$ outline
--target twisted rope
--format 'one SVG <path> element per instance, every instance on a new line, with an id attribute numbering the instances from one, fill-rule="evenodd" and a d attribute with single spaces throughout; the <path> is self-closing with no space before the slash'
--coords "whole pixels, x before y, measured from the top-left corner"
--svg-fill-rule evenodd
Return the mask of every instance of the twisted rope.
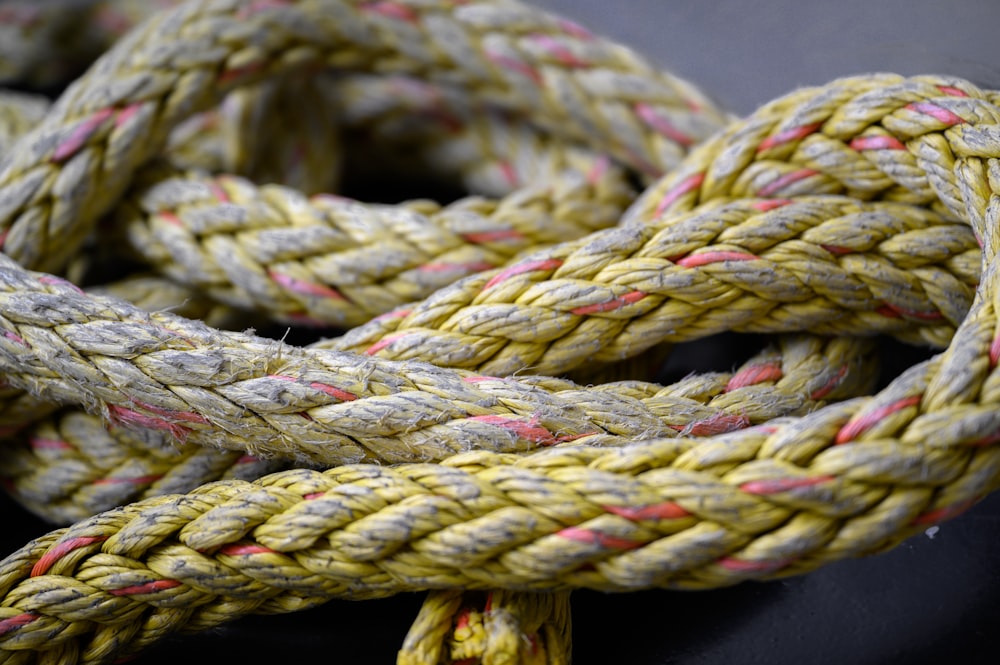
<path id="1" fill-rule="evenodd" d="M 8 490 L 20 502 L 50 521 L 68 523 L 138 499 L 175 492 L 187 492 L 213 480 L 232 478 L 251 480 L 288 464 L 278 460 L 263 460 L 235 451 L 222 452 L 189 443 L 178 443 L 148 430 L 132 431 L 119 425 L 110 427 L 98 417 L 71 410 L 35 425 L 21 437 L 21 445 L 5 447 L 0 471 Z M 667 386 L 637 381 L 601 384 L 585 390 L 570 383 L 545 380 L 542 387 L 570 396 L 585 412 L 610 398 L 645 410 L 671 430 L 689 436 L 707 436 L 788 415 L 807 413 L 828 401 L 856 396 L 870 389 L 874 377 L 871 344 L 851 337 L 825 340 L 804 337 L 784 339 L 780 345 L 762 350 L 734 372 L 697 374 Z M 560 446 L 569 444 L 546 440 L 539 424 L 520 428 L 520 434 L 535 444 Z M 517 431 L 519 421 L 491 417 L 477 421 Z"/>
<path id="2" fill-rule="evenodd" d="M 970 228 L 914 206 L 827 196 L 779 200 L 753 199 L 705 203 L 689 213 L 666 214 L 647 224 L 620 226 L 573 243 L 567 243 L 533 254 L 502 270 L 469 277 L 439 291 L 422 303 L 392 312 L 325 344 L 328 348 L 393 359 L 442 357 L 452 366 L 506 375 L 527 366 L 542 374 L 556 374 L 590 360 L 608 361 L 623 358 L 663 341 L 686 341 L 730 329 L 749 332 L 784 332 L 801 329 L 824 334 L 889 333 L 907 341 L 945 345 L 968 310 L 979 276 L 980 249 Z"/>
<path id="3" fill-rule="evenodd" d="M 462 85 L 474 96 L 526 115 L 556 135 L 602 147 L 614 156 L 653 172 L 675 163 L 688 146 L 720 126 L 723 117 L 690 85 L 655 70 L 629 50 L 597 38 L 561 20 L 513 3 L 455 5 L 446 1 L 414 4 L 390 3 L 400 10 L 387 15 L 378 4 L 333 0 L 306 1 L 293 4 L 251 4 L 236 10 L 221 1 L 186 4 L 134 29 L 68 89 L 42 123 L 0 162 L 1 230 L 7 231 L 2 250 L 26 267 L 58 269 L 74 251 L 93 222 L 120 198 L 135 167 L 159 152 L 167 132 L 192 113 L 210 106 L 231 88 L 322 62 L 367 71 L 424 75 L 430 80 Z M 566 99 L 600 98 L 600 104 L 579 104 L 570 112 Z M 162 48 L 160 35 L 171 34 L 170 48 Z M 569 62 L 559 56 L 567 51 L 581 55 Z M 268 39 L 250 42 L 250 36 L 267 33 Z"/>
<path id="4" fill-rule="evenodd" d="M 555 379 L 504 379 L 445 369 L 424 363 L 400 363 L 318 349 L 300 349 L 244 334 L 222 332 L 166 313 L 149 313 L 121 301 L 87 295 L 57 278 L 33 276 L 6 258 L 0 258 L 0 364 L 10 386 L 26 389 L 53 402 L 82 404 L 113 422 L 169 432 L 176 439 L 243 450 L 251 454 L 280 455 L 326 465 L 372 459 L 391 461 L 434 459 L 479 446 L 505 453 L 572 440 L 611 443 L 621 437 L 666 436 L 700 421 L 697 415 L 686 411 L 657 413 L 657 394 L 645 400 Z M 846 380 L 857 357 L 845 343 L 848 358 L 811 377 L 801 400 Z"/>
<path id="5" fill-rule="evenodd" d="M 277 345 L 80 293 L 68 283 L 0 260 L 0 364 L 12 385 L 57 402 L 81 401 L 112 420 L 190 440 L 249 447 L 320 462 L 380 457 L 394 461 L 464 450 L 479 442 L 504 452 L 476 451 L 450 457 L 443 464 L 351 465 L 320 472 L 298 469 L 251 482 L 223 481 L 183 495 L 147 499 L 42 537 L 0 563 L 0 654 L 35 649 L 50 659 L 97 661 L 133 652 L 177 629 L 203 629 L 248 611 L 291 611 L 334 597 L 373 597 L 414 589 L 698 588 L 801 572 L 840 558 L 878 551 L 935 522 L 958 514 L 998 485 L 995 368 L 1000 347 L 997 319 L 997 95 L 953 79 L 873 77 L 838 82 L 777 101 L 697 150 L 634 205 L 621 228 L 544 251 L 486 276 L 476 276 L 325 346 L 338 348 L 368 339 L 367 357 Z M 93 218 L 113 204 L 132 175 L 114 167 L 148 160 L 156 148 L 127 135 L 141 119 L 156 136 L 251 72 L 318 60 L 318 36 L 330 23 L 301 9 L 245 6 L 238 25 L 210 9 L 179 8 L 166 25 L 212 25 L 223 37 L 200 45 L 221 47 L 169 93 L 144 71 L 132 80 L 163 96 L 137 102 L 126 85 L 98 92 L 96 74 L 70 90 L 38 129 L 9 152 L 0 179 L 10 230 L 5 248 L 31 265 L 62 265 Z M 505 379 L 482 375 L 522 370 L 561 371 L 582 361 L 632 355 L 662 340 L 687 339 L 720 329 L 725 318 L 736 329 L 886 332 L 949 346 L 943 354 L 911 369 L 878 394 L 701 440 L 683 436 L 638 406 L 644 399 L 547 378 Z M 522 85 L 496 84 L 470 58 L 452 79 L 484 86 L 483 98 L 522 113 L 555 112 L 535 121 L 573 140 L 592 133 L 594 146 L 649 172 L 655 164 L 631 143 L 629 119 L 664 128 L 653 107 L 609 101 L 598 124 L 585 110 L 538 98 L 536 83 L 573 101 L 577 69 L 589 70 L 589 51 L 560 50 L 543 38 L 538 61 L 499 50 L 534 19 L 514 5 L 468 5 L 435 15 L 429 4 L 359 4 L 370 25 L 346 9 L 337 14 L 351 36 L 406 34 L 414 62 L 371 41 L 336 54 L 336 63 L 353 65 L 360 56 L 396 72 L 423 73 L 417 34 L 460 18 L 480 26 L 504 23 L 507 37 L 486 37 L 495 64 Z M 150 28 L 133 33 L 92 71 L 124 73 L 147 60 L 165 72 L 171 49 L 144 47 Z M 208 75 L 264 14 L 282 26 L 262 48 L 304 46 L 281 51 L 281 65 L 246 48 L 224 66 L 221 87 Z M 385 349 L 401 354 L 425 328 L 429 339 L 454 331 L 478 338 L 411 351 L 445 365 L 475 367 L 479 374 L 372 358 Z M 54 253 L 43 239 L 55 231 L 68 236 Z M 543 66 L 548 56 L 572 71 L 559 74 Z M 540 444 L 569 444 L 525 455 L 513 455 Z M 771 273 L 762 281 L 745 275 L 765 266 Z M 652 436 L 662 437 L 609 449 L 603 446 Z"/>
<path id="6" fill-rule="evenodd" d="M 622 170 L 597 163 L 590 173 L 521 189 L 500 201 L 469 198 L 444 207 L 424 200 L 394 207 L 370 207 L 359 202 L 321 195 L 306 201 L 299 192 L 274 185 L 259 189 L 242 179 L 156 173 L 152 186 L 135 192 L 134 205 L 120 207 L 132 248 L 164 275 L 231 306 L 264 311 L 279 321 L 354 326 L 402 305 L 427 296 L 456 279 L 502 265 L 519 252 L 586 235 L 615 222 L 632 198 Z"/>
<path id="7" fill-rule="evenodd" d="M 0 626 L 11 627 L 0 642 L 7 649 L 44 647 L 55 652 L 92 653 L 118 630 L 118 646 L 133 638 L 143 645 L 189 622 L 202 629 L 239 611 L 284 611 L 309 605 L 324 597 L 371 598 L 405 590 L 429 588 L 483 588 L 542 589 L 578 587 L 623 591 L 650 587 L 699 588 L 804 572 L 831 560 L 878 551 L 953 513 L 998 484 L 1000 457 L 995 446 L 937 445 L 931 455 L 908 457 L 905 443 L 897 443 L 895 464 L 886 464 L 885 439 L 833 447 L 814 434 L 821 429 L 831 437 L 850 423 L 851 411 L 878 404 L 878 399 L 840 404 L 784 424 L 738 432 L 700 444 L 692 439 L 654 441 L 614 450 L 577 447 L 544 451 L 513 461 L 483 451 L 450 459 L 448 465 L 346 466 L 323 473 L 298 470 L 267 476 L 257 483 L 220 482 L 184 496 L 157 497 L 93 518 L 33 542 L 4 561 L 0 573 L 5 600 Z M 889 391 L 910 387 L 913 381 L 900 380 Z M 140 610 L 146 621 L 133 621 Z"/>
<path id="8" fill-rule="evenodd" d="M 474 599 L 467 597 L 471 595 L 452 590 L 430 592 L 399 653 L 398 665 L 418 665 L 443 662 L 517 662 L 529 665 L 564 665 L 570 662 L 571 653 L 569 595 L 564 593 L 525 593 L 498 591 L 477 595 Z"/>

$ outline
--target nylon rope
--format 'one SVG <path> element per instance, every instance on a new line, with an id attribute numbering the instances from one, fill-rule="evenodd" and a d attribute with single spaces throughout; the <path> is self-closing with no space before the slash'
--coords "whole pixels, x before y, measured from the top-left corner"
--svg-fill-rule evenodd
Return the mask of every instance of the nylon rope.
<path id="1" fill-rule="evenodd" d="M 0 326 L 1 420 L 11 441 L 0 465 L 16 497 L 50 519 L 77 523 L 38 538 L 0 562 L 0 657 L 7 662 L 107 662 L 133 654 L 176 631 L 202 630 L 250 612 L 289 612 L 336 597 L 362 599 L 415 590 L 432 590 L 400 652 L 400 662 L 566 662 L 570 650 L 567 590 L 695 589 L 802 573 L 834 560 L 878 552 L 972 505 L 998 486 L 997 204 L 1000 112 L 997 94 L 956 78 L 870 75 L 796 91 L 734 121 L 694 88 L 563 19 L 511 2 L 231 2 L 181 3 L 130 30 L 129 3 L 84 3 L 61 17 L 11 5 L 6 30 L 39 24 L 21 59 L 0 60 L 0 74 L 29 81 L 62 75 L 38 56 L 74 20 L 103 26 L 57 48 L 107 52 L 52 104 L 14 94 L 0 100 Z M 694 376 L 667 387 L 634 380 L 586 385 L 558 376 L 595 362 L 626 361 L 723 330 L 784 334 L 733 373 Z M 489 197 L 377 207 L 324 195 L 347 170 L 338 125 L 386 146 L 384 168 L 410 173 L 428 164 Z M 303 347 L 205 325 L 162 308 L 185 300 L 183 313 L 238 328 L 241 308 L 295 324 L 357 326 L 344 335 Z M 871 334 L 944 348 L 872 396 Z M 90 271 L 102 255 L 142 261 L 161 273 L 85 292 L 69 280 Z M 629 173 L 650 184 L 633 202 Z M 273 130 L 276 116 L 302 132 Z M 333 122 L 313 113 L 328 104 Z"/>

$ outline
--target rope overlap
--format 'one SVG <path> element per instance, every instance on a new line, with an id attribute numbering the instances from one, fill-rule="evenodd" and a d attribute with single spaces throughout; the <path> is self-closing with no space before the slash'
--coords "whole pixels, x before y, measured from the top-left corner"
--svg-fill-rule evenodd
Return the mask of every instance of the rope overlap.
<path id="1" fill-rule="evenodd" d="M 0 657 L 13 661 L 101 662 L 127 656 L 176 631 L 205 629 L 246 613 L 295 611 L 334 598 L 374 598 L 404 591 L 432 590 L 399 662 L 558 661 L 568 655 L 568 590 L 696 589 L 802 573 L 831 561 L 877 552 L 972 505 L 1000 484 L 997 285 L 998 94 L 954 78 L 869 75 L 795 92 L 730 125 L 701 93 L 576 25 L 511 2 L 292 2 L 185 3 L 126 34 L 48 110 L 39 102 L 0 134 L 0 229 L 0 366 L 5 382 L 0 423 L 23 438 L 2 462 L 16 495 L 53 519 L 81 521 L 41 537 L 0 562 Z M 345 93 L 320 143 L 341 151 L 337 122 L 415 146 L 415 155 L 503 199 L 370 207 L 220 175 L 177 172 L 204 163 L 267 174 L 261 154 L 281 153 L 274 170 L 305 190 L 336 180 L 339 166 L 310 168 L 316 156 L 236 139 L 297 92 L 266 87 L 285 74 L 305 75 L 315 99 Z M 31 271 L 86 271 L 70 261 L 102 216 L 113 210 L 136 251 L 182 290 L 288 321 L 361 326 L 305 348 L 235 332 L 82 290 L 62 276 Z M 633 380 L 582 386 L 557 374 L 724 331 L 825 334 L 781 338 L 734 372 L 697 375 L 666 386 Z M 880 333 L 945 349 L 872 396 L 871 336 Z M 552 160 L 535 174 L 503 156 L 506 145 Z M 657 180 L 631 205 L 625 168 Z M 118 291 L 143 301 L 141 283 L 132 279 Z M 307 75 L 327 68 L 341 72 L 322 85 Z M 263 474 L 277 464 L 328 467 Z M 59 404 L 84 407 L 41 423 Z M 38 74 L 33 55 L 21 71 Z"/>

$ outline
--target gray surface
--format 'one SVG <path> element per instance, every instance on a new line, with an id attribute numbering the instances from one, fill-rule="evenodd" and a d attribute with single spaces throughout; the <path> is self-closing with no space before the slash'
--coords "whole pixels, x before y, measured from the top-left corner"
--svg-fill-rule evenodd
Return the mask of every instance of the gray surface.
<path id="1" fill-rule="evenodd" d="M 822 84 L 836 77 L 875 71 L 915 74 L 949 74 L 967 78 L 985 87 L 1000 88 L 1000 44 L 996 35 L 1000 26 L 1000 0 L 842 0 L 838 2 L 807 0 L 748 1 L 730 0 L 535 0 L 533 4 L 573 18 L 596 32 L 632 46 L 655 63 L 695 83 L 730 110 L 742 114 L 798 86 Z"/>

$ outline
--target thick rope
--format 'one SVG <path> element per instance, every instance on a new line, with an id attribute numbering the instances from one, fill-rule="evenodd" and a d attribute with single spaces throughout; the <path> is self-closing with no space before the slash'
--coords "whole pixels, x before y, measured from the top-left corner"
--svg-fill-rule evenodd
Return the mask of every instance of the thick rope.
<path id="1" fill-rule="evenodd" d="M 435 665 L 442 662 L 522 663 L 526 665 L 567 665 L 571 654 L 569 598 L 568 593 L 524 593 L 504 591 L 470 594 L 450 590 L 430 592 L 399 652 L 398 665 Z"/>
<path id="2" fill-rule="evenodd" d="M 473 196 L 444 207 L 426 200 L 397 206 L 368 206 L 355 201 L 322 195 L 306 200 L 300 192 L 273 185 L 259 189 L 247 181 L 235 178 L 156 173 L 152 186 L 136 191 L 133 205 L 127 203 L 119 209 L 133 249 L 164 275 L 229 305 L 249 310 L 263 310 L 276 320 L 300 324 L 352 326 L 429 295 L 459 278 L 505 265 L 515 254 L 585 235 L 615 223 L 631 199 L 631 190 L 621 170 L 596 160 L 590 174 L 565 174 L 557 181 L 524 188 L 497 202 Z"/>
<path id="3" fill-rule="evenodd" d="M 340 82 L 333 92 L 353 90 L 352 126 L 383 127 L 399 111 L 444 113 L 451 123 L 448 136 L 434 136 L 437 151 L 460 154 L 461 164 L 435 164 L 439 169 L 464 171 L 466 181 L 509 191 L 520 182 L 538 182 L 499 202 L 473 198 L 445 207 L 419 201 L 402 208 L 374 207 L 327 196 L 306 202 L 298 192 L 272 186 L 261 191 L 242 179 L 193 175 L 170 177 L 170 170 L 160 167 L 137 178 L 145 184 L 119 209 L 121 218 L 131 221 L 128 234 L 136 251 L 160 271 L 232 306 L 267 311 L 271 317 L 293 323 L 356 325 L 409 301 L 419 299 L 464 275 L 502 265 L 516 253 L 581 236 L 615 222 L 632 196 L 623 171 L 602 157 L 548 140 L 526 126 L 496 115 L 466 117 L 456 101 L 444 107 L 431 92 L 395 77 L 373 92 L 370 80 Z M 329 170 L 312 166 L 313 161 L 339 162 L 328 157 L 335 148 L 335 123 L 308 120 L 322 111 L 315 105 L 303 119 L 300 81 L 276 91 L 265 83 L 231 92 L 219 111 L 174 134 L 167 156 L 171 161 L 211 168 L 226 168 L 267 181 L 270 168 L 306 191 L 333 180 Z M 9 140 L 26 132 L 45 108 L 31 96 L 0 98 Z M 268 142 L 239 142 L 238 136 L 271 136 L 271 142 L 303 147 L 292 152 L 272 150 Z M 262 132 L 264 118 L 305 130 L 302 137 L 283 131 Z M 419 90 L 403 103 L 391 98 L 391 90 Z M 506 173 L 500 188 L 487 177 L 491 166 Z M 206 221 L 212 218 L 230 220 L 225 225 Z M 481 145 L 457 147 L 471 140 Z"/>
<path id="4" fill-rule="evenodd" d="M 37 514 L 53 522 L 69 523 L 135 500 L 163 494 L 191 491 L 207 482 L 230 478 L 251 480 L 285 465 L 281 460 L 264 461 L 237 451 L 220 451 L 188 443 L 179 443 L 146 430 L 132 431 L 120 426 L 108 426 L 100 418 L 71 410 L 35 425 L 21 437 L 20 445 L 7 444 L 0 462 L 0 476 L 14 497 Z M 806 413 L 829 401 L 857 396 L 870 389 L 875 375 L 870 343 L 848 337 L 829 340 L 802 337 L 784 339 L 780 345 L 762 350 L 735 371 L 694 375 L 668 386 L 636 381 L 603 384 L 584 391 L 563 381 L 562 390 L 571 390 L 577 402 L 611 395 L 632 405 L 639 404 L 667 423 L 668 428 L 687 436 L 707 436 L 784 416 Z"/>
<path id="5" fill-rule="evenodd" d="M 149 313 L 121 301 L 91 296 L 58 279 L 29 273 L 0 257 L 0 367 L 11 386 L 23 388 L 54 402 L 82 404 L 113 422 L 166 431 L 176 439 L 248 451 L 252 454 L 278 455 L 326 465 L 372 459 L 388 461 L 432 460 L 479 446 L 500 452 L 514 452 L 571 440 L 612 443 L 620 437 L 667 436 L 700 420 L 688 411 L 657 413 L 657 396 L 644 400 L 553 379 L 504 379 L 445 369 L 418 362 L 398 363 L 319 349 L 300 349 L 243 334 L 222 332 L 166 313 Z M 846 378 L 851 361 L 825 367 L 826 372 L 810 377 L 812 386 L 799 399 Z"/>
<path id="6" fill-rule="evenodd" d="M 34 541 L 1 564 L 3 649 L 45 648 L 55 653 L 79 653 L 84 663 L 116 633 L 118 647 L 132 640 L 144 645 L 185 625 L 202 629 L 245 611 L 285 611 L 313 604 L 324 597 L 371 598 L 406 590 L 429 588 L 483 588 L 542 589 L 580 587 L 623 591 L 650 587 L 701 588 L 804 572 L 832 560 L 878 551 L 961 509 L 999 484 L 1000 454 L 996 446 L 955 444 L 955 437 L 936 438 L 933 451 L 910 452 L 905 442 L 871 438 L 832 448 L 830 440 L 851 423 L 851 412 L 879 404 L 878 399 L 844 403 L 780 425 L 741 431 L 701 443 L 691 439 L 655 441 L 615 450 L 575 447 L 535 453 L 514 462 L 481 451 L 452 459 L 448 465 L 348 466 L 322 473 L 298 470 L 266 477 L 254 485 L 236 481 L 215 483 L 187 496 L 158 497 L 107 513 Z M 888 390 L 913 388 L 908 374 Z M 884 450 L 895 442 L 891 463 Z"/>
<path id="7" fill-rule="evenodd" d="M 315 64 L 427 76 L 428 80 L 464 85 L 474 97 L 486 99 L 513 112 L 524 113 L 558 136 L 582 141 L 653 173 L 674 164 L 689 146 L 720 126 L 723 117 L 690 85 L 653 69 L 631 51 L 581 32 L 578 27 L 522 5 L 503 2 L 454 6 L 453 2 L 390 3 L 400 10 L 387 15 L 378 3 L 320 0 L 288 4 L 252 4 L 234 12 L 229 1 L 187 3 L 131 31 L 67 90 L 42 124 L 0 162 L 0 228 L 7 232 L 2 249 L 26 267 L 59 268 L 71 256 L 94 221 L 120 198 L 135 168 L 158 152 L 168 132 L 191 113 L 212 106 L 224 92 L 234 87 Z M 161 35 L 171 34 L 170 48 L 162 48 Z M 267 33 L 267 40 L 251 40 L 252 35 Z M 580 54 L 569 62 L 561 54 Z M 583 101 L 600 98 L 600 105 Z"/>
<path id="8" fill-rule="evenodd" d="M 808 570 L 826 561 L 879 550 L 928 525 L 956 514 L 997 486 L 996 349 L 1000 348 L 996 309 L 998 111 L 993 94 L 956 80 L 875 78 L 840 82 L 778 101 L 694 155 L 632 208 L 633 236 L 664 232 L 698 215 L 725 228 L 726 215 L 758 204 L 793 228 L 802 224 L 804 202 L 747 200 L 729 204 L 716 197 L 840 194 L 896 203 L 853 204 L 892 218 L 919 202 L 945 218 L 920 212 L 924 230 L 964 220 L 985 248 L 982 275 L 967 239 L 916 243 L 928 250 L 915 265 L 876 259 L 874 251 L 911 227 L 869 230 L 863 221 L 845 244 L 819 243 L 803 257 L 829 259 L 861 285 L 857 310 L 836 302 L 797 309 L 779 297 L 766 312 L 771 330 L 827 325 L 828 310 L 848 309 L 865 332 L 891 329 L 880 319 L 897 319 L 897 334 L 942 344 L 961 320 L 947 352 L 910 370 L 877 396 L 829 406 L 814 413 L 708 439 L 667 438 L 610 450 L 575 444 L 525 456 L 477 452 L 451 458 L 443 465 L 353 466 L 317 473 L 300 470 L 263 479 L 257 484 L 219 483 L 187 496 L 150 499 L 40 539 L 0 564 L 5 598 L 0 638 L 4 648 L 44 648 L 50 658 L 98 660 L 137 649 L 178 628 L 200 629 L 247 611 L 289 611 L 331 596 L 370 597 L 414 588 L 626 589 L 656 586 L 695 588 Z M 180 396 L 211 397 L 262 371 L 244 352 L 261 342 L 245 336 L 222 335 L 164 315 L 143 315 L 111 299 L 86 298 L 50 276 L 35 277 L 6 262 L 0 362 L 19 373 L 10 383 L 59 400 L 79 398 L 128 422 L 195 438 L 207 431 Z M 495 398 L 507 408 L 525 395 L 498 394 L 496 384 L 543 387 L 565 397 L 557 379 L 507 380 L 452 373 L 413 363 L 390 365 L 402 375 L 390 387 L 388 365 L 360 357 L 284 347 L 276 360 L 355 381 L 346 386 L 295 376 L 312 390 L 412 388 L 395 394 Z M 740 223 L 741 235 L 677 255 L 656 256 L 652 274 L 714 266 L 716 298 L 728 297 L 734 281 L 773 246 L 767 234 Z M 615 290 L 640 269 L 612 250 L 600 270 L 623 274 L 599 300 L 569 309 L 588 324 L 645 301 L 647 291 Z M 616 231 L 515 264 L 493 288 L 521 288 L 532 272 L 590 270 L 599 253 L 578 265 L 523 266 L 615 239 Z M 641 341 L 609 334 L 602 321 L 590 335 L 625 356 L 673 335 L 675 321 L 658 312 Z M 70 162 L 92 149 L 112 116 L 104 115 L 51 142 L 54 156 L 70 137 Z M 754 330 L 740 307 L 773 295 L 770 283 L 740 291 L 728 301 L 730 320 Z M 805 283 L 803 303 L 817 296 L 792 262 L 773 261 L 779 285 Z M 27 212 L 7 238 L 20 248 L 28 218 L 46 219 L 45 211 Z M 114 350 L 100 329 L 124 325 L 132 334 Z M 439 294 L 419 306 L 422 314 L 450 306 L 453 291 Z M 97 384 L 119 371 L 138 396 Z M 479 321 L 504 353 L 520 342 L 493 333 L 499 324 Z M 299 423 L 254 402 L 270 426 Z M 565 300 L 547 278 L 531 297 Z M 916 277 L 883 294 L 880 287 L 906 269 Z M 148 350 L 187 354 L 157 365 Z M 979 279 L 978 295 L 963 321 L 969 289 Z M 273 374 L 257 385 L 275 395 Z M 392 2 L 395 22 L 410 5 Z M 75 229 L 68 212 L 50 218 Z M 371 375 L 351 375 L 346 359 Z M 521 322 L 544 330 L 547 318 Z M 418 415 L 433 406 L 418 396 Z M 916 289 L 916 302 L 905 301 L 907 289 Z M 618 143 L 609 149 L 628 161 Z M 142 377 L 171 380 L 153 385 Z"/>
<path id="9" fill-rule="evenodd" d="M 697 148 L 683 164 L 646 190 L 627 218 L 636 221 L 668 211 L 688 210 L 702 202 L 728 196 L 792 197 L 818 193 L 844 193 L 866 200 L 875 198 L 927 206 L 944 215 L 968 222 L 970 202 L 963 199 L 962 178 L 955 170 L 963 159 L 973 158 L 977 151 L 962 149 L 964 132 L 974 126 L 995 124 L 998 92 L 980 89 L 966 80 L 939 76 L 904 77 L 887 74 L 842 78 L 822 87 L 801 89 L 767 104 L 743 121 L 736 122 Z"/>
<path id="10" fill-rule="evenodd" d="M 723 331 L 770 332 L 805 330 L 826 334 L 890 333 L 909 341 L 945 346 L 970 306 L 979 275 L 979 248 L 968 226 L 946 221 L 931 212 L 907 205 L 828 196 L 777 201 L 758 199 L 709 202 L 689 213 L 666 214 L 650 224 L 623 226 L 533 254 L 499 272 L 486 273 L 461 280 L 418 304 L 400 309 L 327 342 L 327 348 L 401 360 L 429 356 L 447 358 L 449 365 L 503 375 L 528 367 L 541 374 L 556 374 L 589 360 L 609 361 L 629 356 L 657 343 L 686 341 Z"/>
<path id="11" fill-rule="evenodd" d="M 135 273 L 121 279 L 96 286 L 88 287 L 87 291 L 96 295 L 125 300 L 146 311 L 168 311 L 183 317 L 202 321 L 211 327 L 229 330 L 243 330 L 253 327 L 255 320 L 249 314 L 220 304 L 203 294 L 154 274 Z"/>

